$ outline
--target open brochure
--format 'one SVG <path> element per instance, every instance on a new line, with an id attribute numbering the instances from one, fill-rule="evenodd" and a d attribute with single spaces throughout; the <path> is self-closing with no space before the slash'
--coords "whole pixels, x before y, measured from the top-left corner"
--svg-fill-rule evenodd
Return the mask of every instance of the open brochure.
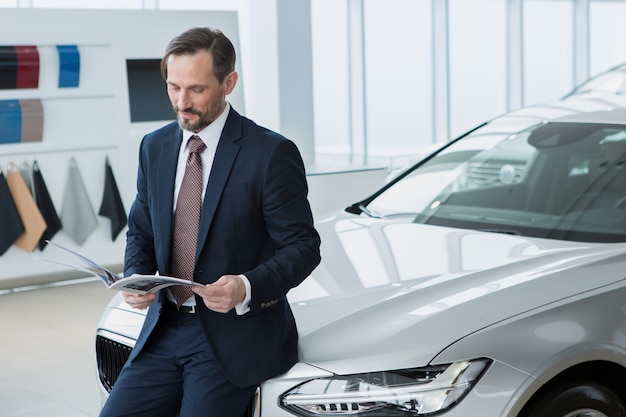
<path id="1" fill-rule="evenodd" d="M 91 260 L 79 254 L 56 243 L 49 241 L 45 242 L 56 247 L 71 255 L 80 265 L 65 263 L 48 259 L 44 260 L 65 266 L 77 270 L 88 273 L 101 279 L 106 286 L 111 289 L 143 294 L 156 292 L 163 288 L 174 285 L 203 286 L 201 283 L 173 277 L 158 275 L 135 275 L 124 278 L 102 267 Z"/>

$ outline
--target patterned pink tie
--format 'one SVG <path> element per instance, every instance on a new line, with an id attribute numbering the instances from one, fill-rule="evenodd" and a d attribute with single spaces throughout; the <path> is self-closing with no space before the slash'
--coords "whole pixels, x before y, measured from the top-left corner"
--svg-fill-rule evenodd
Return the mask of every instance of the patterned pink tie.
<path id="1" fill-rule="evenodd" d="M 202 201 L 202 163 L 200 154 L 207 147 L 200 137 L 194 135 L 188 140 L 189 153 L 183 178 L 177 201 L 173 226 L 170 268 L 170 275 L 180 278 L 193 280 L 199 224 Z M 185 302 L 193 294 L 190 288 L 186 286 L 171 286 L 171 291 L 179 306 Z"/>

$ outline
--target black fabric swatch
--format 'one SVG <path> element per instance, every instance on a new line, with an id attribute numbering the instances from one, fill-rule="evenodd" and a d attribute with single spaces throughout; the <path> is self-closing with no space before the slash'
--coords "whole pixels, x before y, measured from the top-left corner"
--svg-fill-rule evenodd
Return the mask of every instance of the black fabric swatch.
<path id="1" fill-rule="evenodd" d="M 62 226 L 61 221 L 51 199 L 46 185 L 40 170 L 36 161 L 33 163 L 32 176 L 32 184 L 36 203 L 47 225 L 47 227 L 42 236 L 38 245 L 40 250 L 43 250 L 47 244 L 45 240 L 51 240 L 54 235 L 61 230 Z"/>
<path id="2" fill-rule="evenodd" d="M 114 241 L 127 224 L 127 216 L 114 176 L 108 157 L 107 157 L 105 165 L 105 183 L 101 205 L 98 214 L 102 216 L 107 217 L 111 220 L 111 236 L 113 241 Z"/>
<path id="3" fill-rule="evenodd" d="M 25 231 L 24 227 L 10 191 L 4 174 L 0 171 L 0 230 L 3 230 L 0 234 L 0 256 L 4 254 Z"/>
<path id="4" fill-rule="evenodd" d="M 18 59 L 16 49 L 12 46 L 0 46 L 0 89 L 17 89 L 18 69 Z"/>

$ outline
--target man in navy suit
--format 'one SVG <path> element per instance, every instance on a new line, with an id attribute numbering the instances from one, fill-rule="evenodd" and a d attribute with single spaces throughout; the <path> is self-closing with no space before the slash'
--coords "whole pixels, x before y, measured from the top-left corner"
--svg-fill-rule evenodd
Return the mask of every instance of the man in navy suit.
<path id="1" fill-rule="evenodd" d="M 241 417 L 259 383 L 286 371 L 297 362 L 297 328 L 285 294 L 302 282 L 320 262 L 319 237 L 313 225 L 302 158 L 294 143 L 238 114 L 225 99 L 236 86 L 235 53 L 232 43 L 219 31 L 207 28 L 193 28 L 174 38 L 168 46 L 160 67 L 178 120 L 144 136 L 140 147 L 136 197 L 129 214 L 124 274 L 172 274 L 170 266 L 174 217 L 189 147 L 187 141 L 194 135 L 199 136 L 207 147 L 202 153 L 203 192 L 193 280 L 205 285 L 193 288 L 194 294 L 180 305 L 168 288 L 150 296 L 124 293 L 124 299 L 131 307 L 149 310 L 135 346 L 101 413 L 101 417 L 170 417 L 179 410 L 181 417 Z"/>

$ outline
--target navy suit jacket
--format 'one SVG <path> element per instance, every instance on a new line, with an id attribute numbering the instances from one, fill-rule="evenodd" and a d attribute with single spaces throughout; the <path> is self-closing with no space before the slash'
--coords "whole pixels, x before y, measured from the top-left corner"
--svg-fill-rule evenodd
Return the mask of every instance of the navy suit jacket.
<path id="1" fill-rule="evenodd" d="M 319 236 L 315 229 L 307 196 L 308 191 L 302 158 L 294 143 L 278 134 L 257 125 L 231 108 L 216 150 L 201 213 L 194 280 L 203 283 L 212 283 L 225 274 L 245 274 L 251 283 L 250 312 L 240 316 L 233 310 L 225 314 L 208 311 L 200 298 L 196 299 L 206 338 L 226 376 L 237 386 L 252 386 L 286 371 L 297 362 L 297 328 L 285 294 L 302 282 L 320 262 Z M 174 122 L 144 136 L 140 147 L 136 197 L 129 214 L 124 275 L 155 273 L 168 274 L 173 218 L 174 185 L 182 131 Z M 158 321 L 166 296 L 162 293 L 148 310 L 146 319 L 129 361 L 139 353 Z"/>

